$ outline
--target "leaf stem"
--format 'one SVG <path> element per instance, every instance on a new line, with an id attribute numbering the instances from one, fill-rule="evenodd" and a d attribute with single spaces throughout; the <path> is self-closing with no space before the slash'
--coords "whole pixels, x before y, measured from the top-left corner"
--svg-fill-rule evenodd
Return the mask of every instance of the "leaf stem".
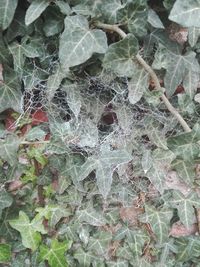
<path id="1" fill-rule="evenodd" d="M 187 123 L 177 110 L 174 108 L 167 98 L 163 92 L 161 98 L 167 108 L 171 113 L 178 121 L 186 133 L 191 131 L 191 129 Z M 138 54 L 137 53 L 136 58 L 137 60 L 144 69 L 148 72 L 155 84 L 156 91 L 157 90 L 162 91 L 159 80 L 155 72 L 154 71 L 148 63 Z M 114 25 L 106 24 L 99 22 L 95 23 L 96 27 L 111 31 L 118 33 L 122 38 L 125 38 L 127 35 L 124 31 L 120 29 L 118 25 Z"/>

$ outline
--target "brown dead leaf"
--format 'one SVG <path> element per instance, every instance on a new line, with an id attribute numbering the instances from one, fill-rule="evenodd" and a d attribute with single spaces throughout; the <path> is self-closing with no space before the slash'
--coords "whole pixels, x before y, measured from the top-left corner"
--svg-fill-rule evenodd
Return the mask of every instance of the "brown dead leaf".
<path id="1" fill-rule="evenodd" d="M 171 189 L 178 190 L 185 196 L 186 196 L 191 192 L 191 188 L 185 183 L 182 181 L 181 180 L 178 175 L 175 171 L 169 171 L 167 176 L 165 180 L 166 189 Z"/>
<path id="2" fill-rule="evenodd" d="M 127 222 L 131 224 L 132 225 L 137 225 L 138 223 L 138 216 L 142 214 L 143 212 L 144 214 L 144 209 L 142 208 L 132 206 L 130 207 L 121 207 L 120 210 L 120 218 L 125 222 Z"/>
<path id="3" fill-rule="evenodd" d="M 179 237 L 193 235 L 198 232 L 198 227 L 197 223 L 192 224 L 190 228 L 187 228 L 179 221 L 173 224 L 170 232 L 169 235 L 175 237 Z"/>

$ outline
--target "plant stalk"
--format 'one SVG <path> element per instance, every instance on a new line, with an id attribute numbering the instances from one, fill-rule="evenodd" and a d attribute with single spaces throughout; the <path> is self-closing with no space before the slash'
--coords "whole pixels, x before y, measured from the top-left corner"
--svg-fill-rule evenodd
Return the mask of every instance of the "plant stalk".
<path id="1" fill-rule="evenodd" d="M 187 123 L 181 115 L 173 106 L 167 98 L 163 92 L 161 98 L 167 108 L 171 113 L 178 121 L 186 133 L 191 131 L 191 129 Z M 137 60 L 142 67 L 148 72 L 155 84 L 156 91 L 157 90 L 162 91 L 159 80 L 156 74 L 152 68 L 151 67 L 138 53 L 136 56 L 136 58 Z M 97 22 L 96 25 L 99 28 L 106 29 L 104 30 L 112 31 L 117 33 L 123 38 L 125 38 L 127 35 L 124 31 L 120 29 L 118 25 L 114 25 L 106 24 L 99 22 Z"/>

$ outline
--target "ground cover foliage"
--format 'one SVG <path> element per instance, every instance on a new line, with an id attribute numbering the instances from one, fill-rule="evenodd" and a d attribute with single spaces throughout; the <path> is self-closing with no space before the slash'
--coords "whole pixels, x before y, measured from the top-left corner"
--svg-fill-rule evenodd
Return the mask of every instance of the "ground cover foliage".
<path id="1" fill-rule="evenodd" d="M 64 267 L 68 266 L 101 267 L 155 266 L 164 267 L 199 266 L 200 250 L 200 179 L 200 126 L 199 122 L 200 104 L 199 82 L 200 78 L 199 56 L 200 46 L 200 0 L 166 0 L 162 1 L 130 0 L 17 0 L 0 0 L 0 191 L 0 266 Z"/>

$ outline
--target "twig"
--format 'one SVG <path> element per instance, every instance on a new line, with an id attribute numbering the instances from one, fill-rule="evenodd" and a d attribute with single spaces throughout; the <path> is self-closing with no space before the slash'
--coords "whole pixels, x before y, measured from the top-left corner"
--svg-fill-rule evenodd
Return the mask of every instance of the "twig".
<path id="1" fill-rule="evenodd" d="M 20 145 L 27 145 L 42 144 L 46 144 L 50 143 L 50 140 L 43 140 L 41 141 L 22 141 L 21 140 Z"/>
<path id="2" fill-rule="evenodd" d="M 161 98 L 167 108 L 179 122 L 183 128 L 185 132 L 190 132 L 191 130 L 191 129 L 187 123 L 177 110 L 174 108 L 167 98 L 164 93 L 161 96 Z M 156 91 L 157 90 L 162 91 L 159 80 L 156 74 L 152 68 L 151 67 L 138 53 L 136 56 L 136 58 L 137 60 L 144 69 L 148 72 L 155 84 Z M 125 38 L 127 35 L 124 31 L 120 29 L 118 25 L 111 25 L 98 22 L 97 21 L 96 26 L 100 28 L 118 33 L 122 38 Z"/>

